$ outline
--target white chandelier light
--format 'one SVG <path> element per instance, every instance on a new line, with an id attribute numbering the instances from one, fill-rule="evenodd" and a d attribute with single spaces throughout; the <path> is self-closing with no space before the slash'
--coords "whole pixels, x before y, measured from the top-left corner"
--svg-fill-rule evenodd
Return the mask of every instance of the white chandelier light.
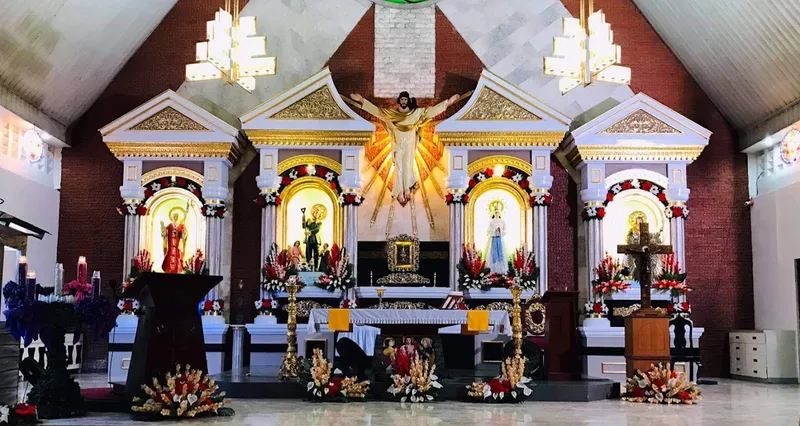
<path id="1" fill-rule="evenodd" d="M 186 81 L 198 81 L 220 79 L 232 84 L 236 83 L 251 93 L 255 88 L 255 76 L 275 75 L 276 69 L 276 57 L 266 57 L 266 37 L 256 35 L 256 18 L 251 16 L 240 17 L 238 0 L 233 0 L 233 6 L 231 10 L 231 0 L 225 0 L 225 9 L 220 9 L 215 15 L 215 20 L 207 22 L 207 41 L 196 43 L 196 60 L 199 62 L 186 65 Z"/>
<path id="2" fill-rule="evenodd" d="M 585 0 L 581 0 L 580 7 L 580 19 L 569 17 L 563 18 L 563 34 L 559 37 L 554 37 L 554 44 L 553 57 L 544 57 L 544 74 L 561 77 L 559 81 L 559 88 L 562 95 L 583 84 L 585 86 L 597 81 L 624 84 L 629 84 L 631 79 L 631 68 L 615 65 L 621 62 L 621 47 L 613 43 L 613 32 L 605 19 L 605 14 L 600 10 L 593 12 L 593 0 L 588 0 L 588 20 L 587 17 Z"/>

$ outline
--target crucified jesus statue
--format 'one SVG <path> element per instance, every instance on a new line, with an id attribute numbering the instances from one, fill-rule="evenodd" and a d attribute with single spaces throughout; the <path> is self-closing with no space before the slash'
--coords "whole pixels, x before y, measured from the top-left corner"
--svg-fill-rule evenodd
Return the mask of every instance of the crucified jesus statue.
<path id="1" fill-rule="evenodd" d="M 443 113 L 448 107 L 463 97 L 459 95 L 454 95 L 448 99 L 432 107 L 426 108 L 417 107 L 416 98 L 411 98 L 408 92 L 404 91 L 397 97 L 398 109 L 379 108 L 357 93 L 349 96 L 356 102 L 358 107 L 379 119 L 385 126 L 391 138 L 392 144 L 392 153 L 395 171 L 395 177 L 392 192 L 393 198 L 397 200 L 402 207 L 410 201 L 412 193 L 419 185 L 413 168 L 416 149 L 420 139 L 420 129 L 438 115 Z"/>

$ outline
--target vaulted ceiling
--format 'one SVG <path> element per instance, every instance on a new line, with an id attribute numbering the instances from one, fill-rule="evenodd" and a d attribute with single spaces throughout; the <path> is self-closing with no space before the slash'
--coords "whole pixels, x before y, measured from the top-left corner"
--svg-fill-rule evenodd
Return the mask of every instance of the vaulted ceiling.
<path id="1" fill-rule="evenodd" d="M 66 140 L 66 128 L 87 110 L 130 57 L 170 10 L 177 0 L 59 0 L 14 1 L 0 1 L 0 105 L 62 140 Z M 800 119 L 800 2 L 793 0 L 633 0 L 659 34 L 740 134 L 742 147 L 748 146 Z M 603 0 L 598 0 L 595 5 L 602 7 Z"/>

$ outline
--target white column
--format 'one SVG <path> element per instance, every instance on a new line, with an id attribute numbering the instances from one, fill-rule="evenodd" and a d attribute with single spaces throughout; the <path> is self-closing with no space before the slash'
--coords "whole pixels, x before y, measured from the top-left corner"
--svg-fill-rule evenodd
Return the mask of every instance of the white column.
<path id="1" fill-rule="evenodd" d="M 536 149 L 531 152 L 532 173 L 529 179 L 530 186 L 532 190 L 532 196 L 534 200 L 533 213 L 533 248 L 536 260 L 540 270 L 538 287 L 540 294 L 544 294 L 548 288 L 548 214 L 547 214 L 551 196 L 549 191 L 552 186 L 553 180 L 550 169 L 550 149 Z"/>
<path id="2" fill-rule="evenodd" d="M 686 210 L 686 204 L 690 195 L 690 191 L 686 186 L 686 163 L 668 163 L 668 170 L 669 186 L 667 190 L 670 203 L 669 208 L 676 206 Z M 684 272 L 686 272 L 685 253 L 685 217 L 673 217 L 670 221 L 671 242 L 675 256 Z M 681 302 L 685 301 L 685 296 L 682 296 Z"/>
<path id="3" fill-rule="evenodd" d="M 273 148 L 261 147 L 259 150 L 260 174 L 255 178 L 262 197 L 266 198 L 266 204 L 262 210 L 261 237 L 261 249 L 260 266 L 263 264 L 273 245 L 277 240 L 277 206 L 274 202 L 280 195 L 277 191 L 280 186 L 280 178 L 277 172 L 279 155 L 278 149 Z M 264 290 L 261 290 L 261 299 L 269 297 Z"/>
<path id="4" fill-rule="evenodd" d="M 211 275 L 223 275 L 223 281 L 210 291 L 206 298 L 211 299 L 224 299 L 221 289 L 223 286 L 227 287 L 230 282 L 230 271 L 223 271 L 223 257 L 224 217 L 206 216 L 206 264 Z M 205 200 L 205 210 L 225 211 L 225 202 L 229 194 L 228 183 L 230 164 L 227 160 L 217 159 L 204 161 L 204 175 L 203 196 Z"/>
<path id="5" fill-rule="evenodd" d="M 586 262 L 588 274 L 588 289 L 587 296 L 591 298 L 592 281 L 597 278 L 594 269 L 602 260 L 604 256 L 603 249 L 603 235 L 602 218 L 596 214 L 602 211 L 600 216 L 604 215 L 604 202 L 607 192 L 605 184 L 605 163 L 588 162 L 580 165 L 581 179 L 581 199 L 584 204 L 582 217 L 589 215 L 590 219 L 584 221 L 586 229 Z"/>
<path id="6" fill-rule="evenodd" d="M 468 150 L 461 148 L 450 148 L 448 154 L 449 174 L 445 181 L 448 193 L 453 197 L 454 202 L 450 204 L 450 230 L 449 265 L 449 286 L 452 291 L 458 290 L 458 285 L 457 266 L 461 256 L 462 245 L 465 243 L 464 232 L 464 211 L 465 205 L 463 198 L 468 187 L 469 178 L 468 171 Z"/>
<path id="7" fill-rule="evenodd" d="M 141 182 L 142 166 L 142 161 L 134 160 L 125 160 L 123 166 L 123 183 L 120 187 L 120 194 L 124 204 L 134 206 L 138 206 L 144 198 L 144 189 Z M 123 261 L 123 273 L 122 282 L 126 279 L 130 272 L 131 260 L 138 253 L 139 249 L 141 234 L 141 218 L 137 215 L 125 215 L 125 222 L 124 246 Z"/>
<path id="8" fill-rule="evenodd" d="M 358 207 L 361 202 L 361 191 L 363 187 L 360 172 L 360 166 L 361 152 L 360 148 L 344 148 L 341 153 L 342 174 L 340 174 L 339 181 L 343 191 L 341 201 L 344 205 L 344 239 L 343 244 L 350 256 L 351 261 L 353 264 L 353 273 L 357 280 L 358 274 Z M 354 196 L 356 200 L 354 204 L 349 202 L 345 202 L 346 197 L 352 199 Z"/>

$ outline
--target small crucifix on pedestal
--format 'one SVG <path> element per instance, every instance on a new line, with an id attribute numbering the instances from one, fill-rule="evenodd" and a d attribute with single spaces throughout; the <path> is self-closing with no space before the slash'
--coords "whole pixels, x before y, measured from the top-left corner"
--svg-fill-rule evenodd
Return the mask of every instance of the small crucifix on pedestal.
<path id="1" fill-rule="evenodd" d="M 639 283 L 641 291 L 641 310 L 647 310 L 651 309 L 651 281 L 652 277 L 650 265 L 652 255 L 672 253 L 672 247 L 668 245 L 663 245 L 651 244 L 650 240 L 649 225 L 645 222 L 639 222 L 639 229 L 638 244 L 618 245 L 618 253 L 630 255 L 634 258 L 636 267 L 636 278 Z"/>

